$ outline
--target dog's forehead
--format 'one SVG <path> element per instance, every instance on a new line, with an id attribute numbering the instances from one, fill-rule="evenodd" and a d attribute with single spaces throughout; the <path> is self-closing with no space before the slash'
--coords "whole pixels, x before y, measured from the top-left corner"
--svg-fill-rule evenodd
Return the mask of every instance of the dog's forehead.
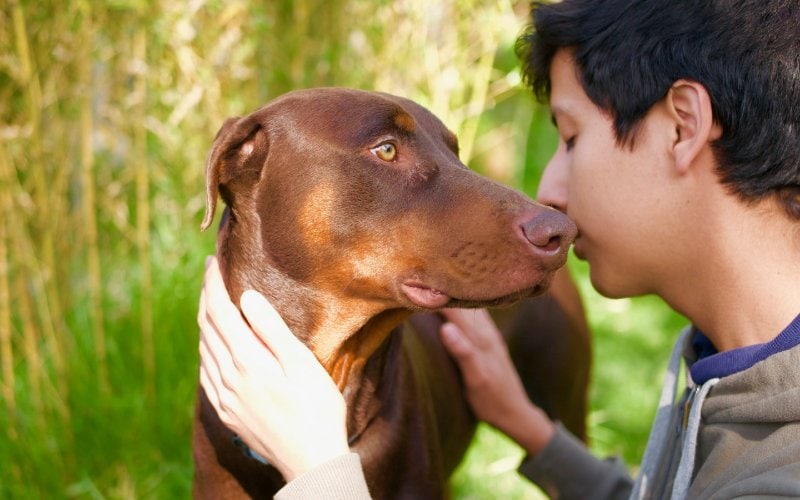
<path id="1" fill-rule="evenodd" d="M 456 142 L 455 137 L 440 120 L 427 109 L 411 100 L 389 94 L 341 88 L 320 88 L 292 92 L 273 102 L 272 110 L 282 114 L 287 113 L 293 117 L 293 125 L 301 129 L 311 123 L 316 133 L 327 132 L 340 138 L 345 137 L 359 143 L 373 139 L 382 134 L 393 133 L 404 136 L 422 133 L 444 139 L 449 144 Z"/>

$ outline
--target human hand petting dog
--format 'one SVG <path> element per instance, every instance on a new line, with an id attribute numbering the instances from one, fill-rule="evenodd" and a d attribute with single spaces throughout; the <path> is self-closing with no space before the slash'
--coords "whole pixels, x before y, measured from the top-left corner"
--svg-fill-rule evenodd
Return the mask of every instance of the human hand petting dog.
<path id="1" fill-rule="evenodd" d="M 513 439 L 531 455 L 538 454 L 551 439 L 555 431 L 554 424 L 545 413 L 529 399 L 510 357 L 506 343 L 486 309 L 447 309 L 442 312 L 448 321 L 441 327 L 440 336 L 443 344 L 460 368 L 468 402 L 477 417 L 495 427 Z"/>
<path id="2" fill-rule="evenodd" d="M 244 317 L 231 301 L 222 279 L 217 260 L 212 257 L 208 262 L 198 315 L 200 330 L 200 384 L 223 423 L 240 437 L 249 447 L 276 467 L 288 481 L 320 464 L 349 452 L 345 423 L 346 411 L 344 399 L 331 378 L 309 349 L 294 336 L 276 311 L 262 295 L 250 289 L 242 295 L 240 303 Z"/>
<path id="3" fill-rule="evenodd" d="M 230 300 L 215 257 L 209 260 L 199 306 L 198 321 L 201 330 L 200 353 L 200 382 L 209 400 L 226 426 L 234 432 L 255 452 L 277 467 L 288 481 L 320 464 L 349 452 L 345 425 L 346 409 L 343 397 L 328 374 L 309 349 L 294 336 L 275 310 L 263 296 L 251 290 L 243 293 L 240 304 L 244 317 Z M 486 310 L 447 309 L 442 312 L 449 321 L 441 327 L 440 336 L 445 347 L 460 367 L 468 401 L 477 417 L 504 432 L 532 455 L 540 452 L 554 434 L 554 425 L 542 410 L 529 400 L 510 358 L 506 344 Z"/>

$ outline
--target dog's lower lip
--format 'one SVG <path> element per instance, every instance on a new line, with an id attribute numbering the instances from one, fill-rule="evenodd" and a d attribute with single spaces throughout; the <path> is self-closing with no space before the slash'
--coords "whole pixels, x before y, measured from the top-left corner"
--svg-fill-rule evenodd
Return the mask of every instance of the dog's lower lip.
<path id="1" fill-rule="evenodd" d="M 443 291 L 430 287 L 414 281 L 410 281 L 401 284 L 401 289 L 407 298 L 415 305 L 421 307 L 434 309 L 444 307 L 450 301 L 450 297 Z"/>
<path id="2" fill-rule="evenodd" d="M 497 297 L 476 298 L 470 299 L 453 297 L 440 290 L 429 287 L 416 281 L 401 282 L 400 288 L 407 298 L 416 306 L 431 309 L 437 309 L 445 307 L 480 307 L 499 306 L 514 303 L 524 297 L 538 295 L 546 287 L 539 283 L 529 288 L 525 288 Z"/>

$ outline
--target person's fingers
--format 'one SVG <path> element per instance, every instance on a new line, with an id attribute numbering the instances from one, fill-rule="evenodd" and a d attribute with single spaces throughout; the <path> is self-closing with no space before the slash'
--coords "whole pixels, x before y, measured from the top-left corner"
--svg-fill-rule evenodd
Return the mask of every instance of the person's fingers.
<path id="1" fill-rule="evenodd" d="M 499 331 L 488 313 L 485 309 L 451 309 L 442 310 L 443 316 L 450 322 L 456 325 L 461 331 L 463 336 L 467 339 L 476 347 L 480 349 L 486 349 L 492 347 L 501 335 Z"/>
<path id="2" fill-rule="evenodd" d="M 235 391 L 236 385 L 241 379 L 232 380 L 230 377 L 236 375 L 232 361 L 227 370 L 227 379 L 221 367 L 217 362 L 217 358 L 210 352 L 206 343 L 200 342 L 200 384 L 206 395 L 210 403 L 215 409 L 222 420 L 227 424 L 229 423 L 228 412 L 230 411 L 231 391 Z"/>
<path id="3" fill-rule="evenodd" d="M 242 329 L 246 324 L 243 320 L 238 310 L 231 300 L 229 296 L 221 275 L 218 264 L 215 260 L 210 264 L 205 276 L 205 283 L 203 289 L 207 311 L 210 317 L 211 322 L 222 331 L 226 332 L 227 337 L 231 340 L 238 340 Z"/>
<path id="4" fill-rule="evenodd" d="M 210 305 L 208 302 L 206 292 L 204 288 L 201 292 L 198 309 L 197 319 L 197 323 L 200 330 L 201 340 L 203 335 L 216 329 L 216 325 L 214 325 L 210 310 Z"/>
<path id="5" fill-rule="evenodd" d="M 248 290 L 243 293 L 240 303 L 243 311 L 253 330 L 261 340 L 274 354 L 279 363 L 287 374 L 293 369 L 303 370 L 311 359 L 318 363 L 311 352 L 300 340 L 296 338 L 279 314 L 263 295 L 253 290 Z"/>
<path id="6" fill-rule="evenodd" d="M 215 257 L 209 257 L 206 261 L 203 285 L 203 289 L 206 290 L 224 288 L 224 282 L 219 265 L 219 260 Z M 233 304 L 229 305 L 233 307 Z"/>
<path id="7" fill-rule="evenodd" d="M 219 383 L 214 381 L 214 376 L 211 375 L 215 370 L 210 370 L 205 366 L 201 364 L 200 371 L 200 385 L 204 392 L 210 404 L 216 409 L 218 413 L 221 411 L 219 391 Z"/>
<path id="8" fill-rule="evenodd" d="M 230 349 L 228 345 L 223 339 L 218 328 L 214 322 L 214 318 L 206 306 L 207 302 L 205 299 L 206 295 L 204 290 L 201 294 L 201 310 L 198 316 L 198 324 L 200 328 L 200 356 L 201 362 L 206 361 L 213 362 L 217 371 L 230 373 L 238 367 L 234 360 Z"/>
<path id="9" fill-rule="evenodd" d="M 443 344 L 451 356 L 459 360 L 465 359 L 474 354 L 474 347 L 469 339 L 465 336 L 463 331 L 454 323 L 450 322 L 445 322 L 440 328 L 440 336 Z"/>
<path id="10" fill-rule="evenodd" d="M 460 370 L 465 383 L 469 387 L 485 383 L 487 376 L 485 363 L 486 359 L 485 351 L 480 350 L 463 332 L 456 324 L 447 322 L 440 329 L 440 335 L 443 345 L 456 362 Z"/>
<path id="11" fill-rule="evenodd" d="M 236 433 L 240 432 L 238 415 L 241 411 L 238 406 L 232 406 L 232 402 L 235 403 L 239 401 L 228 388 L 224 387 L 219 379 L 219 374 L 212 369 L 207 369 L 201 366 L 200 375 L 200 383 L 209 402 L 216 412 L 221 421 L 233 431 Z"/>
<path id="12" fill-rule="evenodd" d="M 198 326 L 200 327 L 201 331 L 208 320 L 207 315 L 205 295 L 205 291 L 201 288 L 201 292 L 198 305 L 197 322 Z"/>
<path id="13" fill-rule="evenodd" d="M 199 359 L 200 384 L 212 406 L 219 411 L 219 389 L 221 385 L 219 378 L 219 367 L 217 359 L 209 350 L 207 340 L 209 336 L 214 335 L 212 326 L 207 312 L 205 296 L 205 290 L 201 290 L 197 320 L 200 331 L 200 339 L 198 347 L 200 356 Z M 206 259 L 206 270 L 208 267 L 210 258 Z M 211 376 L 212 372 L 215 376 Z"/>
<path id="14" fill-rule="evenodd" d="M 225 344 L 225 350 L 229 353 L 236 353 L 231 357 L 238 370 L 244 370 L 248 364 L 256 361 L 254 357 L 263 356 L 264 345 L 253 333 L 251 328 L 244 319 L 239 310 L 231 301 L 222 279 L 216 258 L 210 264 L 206 276 L 206 280 L 201 297 L 201 308 L 206 311 L 207 317 L 205 324 L 210 325 L 209 336 L 213 333 L 216 338 L 211 340 L 215 343 L 210 346 L 210 350 L 221 355 L 220 347 L 216 339 Z M 201 325 L 201 330 L 205 331 Z M 199 321 L 203 321 L 202 317 Z"/>

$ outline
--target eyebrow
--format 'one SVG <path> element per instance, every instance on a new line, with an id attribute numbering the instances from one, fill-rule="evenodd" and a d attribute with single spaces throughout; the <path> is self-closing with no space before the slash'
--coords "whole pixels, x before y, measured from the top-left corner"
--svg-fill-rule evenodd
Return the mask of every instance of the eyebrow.
<path id="1" fill-rule="evenodd" d="M 366 143 L 374 140 L 384 134 L 388 133 L 396 136 L 402 139 L 407 139 L 414 136 L 414 131 L 416 127 L 416 123 L 411 115 L 401 111 L 393 113 L 377 113 L 369 117 L 364 120 L 364 126 L 355 132 L 355 139 L 360 143 Z"/>
<path id="2" fill-rule="evenodd" d="M 399 111 L 394 115 L 393 120 L 394 124 L 402 130 L 408 134 L 412 134 L 416 128 L 416 123 L 413 117 L 409 114 L 404 111 Z"/>

